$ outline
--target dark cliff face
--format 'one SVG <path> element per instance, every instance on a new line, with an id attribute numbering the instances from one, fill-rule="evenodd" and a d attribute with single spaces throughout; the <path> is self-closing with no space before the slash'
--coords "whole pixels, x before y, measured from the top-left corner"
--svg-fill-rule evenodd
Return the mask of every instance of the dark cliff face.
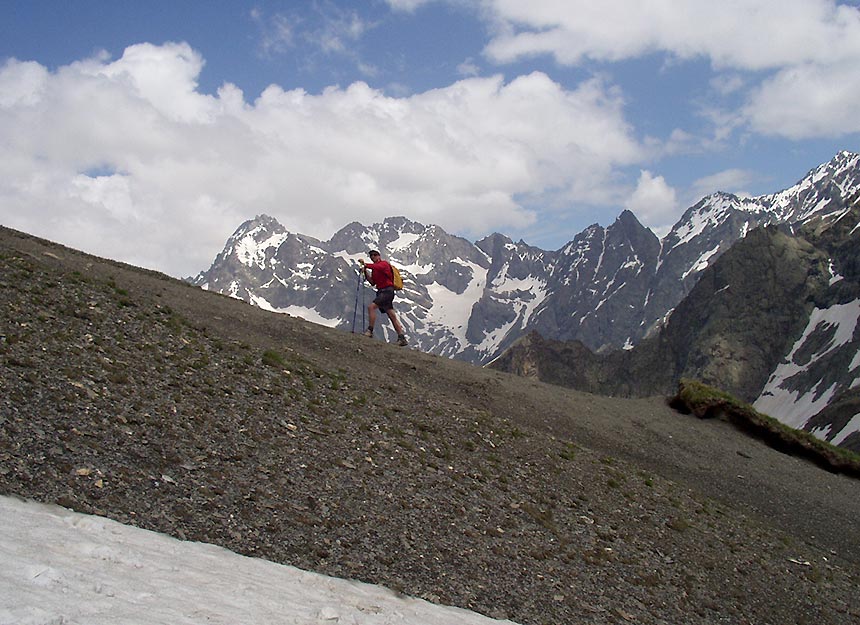
<path id="1" fill-rule="evenodd" d="M 719 387 L 750 403 L 758 396 L 769 375 L 805 324 L 817 293 L 827 285 L 827 257 L 803 239 L 789 236 L 773 226 L 753 231 L 704 272 L 698 283 L 670 317 L 664 336 L 676 357 L 679 377 L 691 377 Z"/>
<path id="2" fill-rule="evenodd" d="M 553 294 L 530 327 L 546 336 L 561 340 L 578 340 L 593 349 L 620 347 L 637 342 L 641 337 L 642 307 L 647 297 L 651 277 L 656 269 L 660 246 L 659 240 L 652 232 L 640 224 L 631 212 L 625 210 L 614 223 L 605 229 L 598 226 L 590 227 L 562 249 L 554 261 L 550 287 Z"/>
<path id="3" fill-rule="evenodd" d="M 671 393 L 681 377 L 692 377 L 717 386 L 747 401 L 755 399 L 774 367 L 805 323 L 815 295 L 826 286 L 826 257 L 807 242 L 772 228 L 763 228 L 753 232 L 707 269 L 691 292 L 674 311 L 664 329 L 656 336 L 629 350 L 598 356 L 578 344 L 551 342 L 532 336 L 510 350 L 528 352 L 532 368 L 542 380 L 604 394 L 645 396 Z M 526 357 L 513 353 L 499 358 L 491 366 L 509 371 L 508 364 L 524 361 Z"/>

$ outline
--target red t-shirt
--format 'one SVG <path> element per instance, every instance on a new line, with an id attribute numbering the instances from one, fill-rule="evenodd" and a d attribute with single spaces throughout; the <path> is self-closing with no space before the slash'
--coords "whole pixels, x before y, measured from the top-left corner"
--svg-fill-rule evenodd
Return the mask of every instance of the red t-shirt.
<path id="1" fill-rule="evenodd" d="M 365 264 L 365 269 L 371 269 L 371 274 L 370 281 L 379 290 L 390 287 L 393 287 L 393 273 L 390 265 L 387 261 L 381 260 L 376 263 L 369 263 Z"/>

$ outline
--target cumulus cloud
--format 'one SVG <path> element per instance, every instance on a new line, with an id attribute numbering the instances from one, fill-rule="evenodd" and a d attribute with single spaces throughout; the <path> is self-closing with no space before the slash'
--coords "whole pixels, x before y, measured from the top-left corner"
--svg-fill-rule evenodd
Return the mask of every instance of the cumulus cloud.
<path id="1" fill-rule="evenodd" d="M 860 41 L 853 37 L 860 25 L 856 9 L 835 4 L 832 0 L 728 0 L 717 3 L 707 0 L 688 0 L 682 6 L 670 0 L 606 0 L 597 4 L 586 0 L 533 0 L 527 3 L 516 0 L 487 0 L 486 4 L 499 20 L 499 32 L 486 48 L 488 56 L 503 62 L 534 54 L 553 54 L 560 63 L 571 64 L 587 59 L 615 61 L 637 57 L 653 52 L 667 52 L 683 59 L 701 57 L 710 59 L 715 65 L 754 70 L 770 69 L 810 61 L 823 63 L 860 54 Z"/>
<path id="2" fill-rule="evenodd" d="M 40 98 L 48 79 L 48 70 L 36 62 L 19 62 L 14 59 L 10 59 L 6 63 L 0 76 L 0 107 L 7 108 L 19 105 L 28 106 L 35 104 Z"/>
<path id="3" fill-rule="evenodd" d="M 50 71 L 38 64 L 9 60 L 0 69 L 0 218 L 4 224 L 101 254 L 181 276 L 205 269 L 236 225 L 259 213 L 272 214 L 291 230 L 325 238 L 346 223 L 357 219 L 366 223 L 399 213 L 464 234 L 485 234 L 488 222 L 496 229 L 525 227 L 535 219 L 527 203 L 551 194 L 569 201 L 609 202 L 615 168 L 637 162 L 643 153 L 625 119 L 620 96 L 600 80 L 588 80 L 570 91 L 539 72 L 506 82 L 501 76 L 465 79 L 449 86 L 397 99 L 359 82 L 345 88 L 331 87 L 316 95 L 272 85 L 251 103 L 237 86 L 225 83 L 215 96 L 199 93 L 196 82 L 205 60 L 187 44 L 131 45 L 117 61 L 99 55 Z"/>
<path id="4" fill-rule="evenodd" d="M 635 189 L 625 203 L 625 207 L 634 213 L 641 222 L 659 234 L 665 233 L 677 219 L 679 215 L 679 204 L 675 189 L 670 186 L 662 176 L 657 176 L 646 170 L 641 170 L 637 185 Z"/>
<path id="5" fill-rule="evenodd" d="M 860 121 L 852 112 L 860 95 L 860 80 L 856 69 L 860 64 L 860 9 L 828 0 L 688 0 L 681 4 L 667 0 L 607 0 L 597 3 L 586 0 L 485 0 L 484 5 L 496 27 L 494 36 L 485 49 L 486 56 L 497 63 L 507 63 L 537 55 L 550 55 L 563 65 L 578 65 L 587 61 L 616 62 L 660 52 L 680 61 L 696 59 L 707 59 L 715 72 L 728 74 L 712 82 L 716 94 L 727 95 L 739 90 L 748 81 L 747 104 L 741 109 L 742 122 L 757 132 L 796 139 L 819 136 L 839 136 L 857 132 Z M 721 117 L 735 117 L 731 112 L 722 112 Z"/>
<path id="6" fill-rule="evenodd" d="M 821 137 L 837 137 L 860 132 L 860 116 L 857 105 L 860 100 L 860 58 L 822 66 L 810 63 L 784 69 L 765 81 L 753 91 L 744 110 L 744 116 L 754 130 L 763 134 L 783 136 L 792 139 L 803 139 Z"/>

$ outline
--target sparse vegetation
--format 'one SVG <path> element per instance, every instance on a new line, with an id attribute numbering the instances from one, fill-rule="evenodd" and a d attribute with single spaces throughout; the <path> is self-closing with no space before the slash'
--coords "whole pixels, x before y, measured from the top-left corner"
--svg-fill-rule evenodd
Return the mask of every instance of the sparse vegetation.
<path id="1" fill-rule="evenodd" d="M 283 355 L 275 350 L 269 349 L 262 354 L 262 363 L 267 366 L 278 368 L 284 368 L 286 365 Z"/>
<path id="2" fill-rule="evenodd" d="M 804 620 L 822 625 L 841 625 L 860 615 L 858 541 L 854 528 L 860 509 L 854 483 L 762 448 L 762 461 L 735 454 L 739 433 L 704 449 L 696 435 L 708 426 L 692 419 L 679 420 L 660 397 L 631 404 L 513 379 L 491 384 L 500 374 L 282 316 L 154 274 L 64 250 L 43 263 L 47 245 L 0 228 L 0 389 L 0 492 L 59 504 L 183 538 L 217 544 L 237 552 L 324 573 L 386 585 L 407 593 L 530 625 L 585 622 L 606 625 L 620 622 L 713 625 L 744 618 L 766 625 Z M 761 498 L 737 477 L 734 467 L 756 466 L 769 497 Z"/>

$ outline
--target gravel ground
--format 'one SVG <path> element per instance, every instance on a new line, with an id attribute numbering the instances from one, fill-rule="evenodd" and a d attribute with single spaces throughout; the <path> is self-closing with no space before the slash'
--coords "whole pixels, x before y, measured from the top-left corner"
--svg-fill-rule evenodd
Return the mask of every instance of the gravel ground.
<path id="1" fill-rule="evenodd" d="M 238 552 L 325 573 L 389 586 L 404 593 L 524 623 L 837 624 L 860 622 L 860 481 L 827 473 L 808 463 L 773 451 L 720 422 L 706 422 L 672 412 L 663 399 L 621 400 L 583 394 L 401 348 L 264 311 L 157 274 L 96 258 L 0 227 L 0 493 L 46 501 L 186 539 L 219 544 Z"/>

